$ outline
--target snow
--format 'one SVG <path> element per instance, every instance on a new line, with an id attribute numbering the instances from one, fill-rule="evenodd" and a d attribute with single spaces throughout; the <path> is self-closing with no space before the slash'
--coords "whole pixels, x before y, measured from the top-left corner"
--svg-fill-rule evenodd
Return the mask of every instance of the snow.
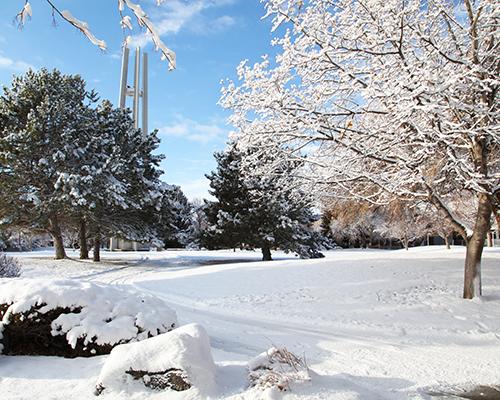
<path id="1" fill-rule="evenodd" d="M 482 264 L 484 296 L 474 301 L 461 299 L 465 248 L 433 246 L 406 250 L 340 250 L 325 252 L 325 259 L 299 260 L 278 252 L 273 262 L 259 262 L 260 252 L 204 251 L 176 251 L 137 253 L 102 253 L 103 264 L 77 261 L 76 253 L 67 252 L 74 260 L 53 261 L 51 251 L 16 254 L 23 265 L 23 276 L 76 279 L 83 283 L 107 284 L 160 297 L 176 310 L 181 324 L 199 323 L 207 330 L 216 366 L 216 399 L 263 399 L 263 392 L 249 389 L 248 362 L 271 347 L 285 347 L 306 360 L 311 372 L 311 381 L 280 395 L 285 399 L 369 399 L 429 399 L 427 391 L 449 387 L 468 387 L 480 384 L 497 384 L 500 365 L 500 250 L 486 247 Z M 94 399 L 93 392 L 102 366 L 110 356 L 68 360 L 52 357 L 19 357 L 1 356 L 0 361 L 0 386 L 3 399 Z M 163 394 L 149 389 L 124 397 L 117 393 L 102 394 L 103 399 L 160 399 Z M 179 399 L 197 398 L 191 390 L 178 394 Z"/>
<path id="2" fill-rule="evenodd" d="M 309 381 L 311 378 L 305 361 L 289 351 L 285 348 L 280 349 L 273 347 L 248 362 L 249 376 L 251 385 L 269 392 L 270 395 L 276 395 L 276 392 L 283 391 L 287 391 L 291 389 L 291 385 Z"/>
<path id="3" fill-rule="evenodd" d="M 136 343 L 120 345 L 114 348 L 104 364 L 98 379 L 98 384 L 105 388 L 104 394 L 110 390 L 125 391 L 133 391 L 138 388 L 144 389 L 143 385 L 129 376 L 125 372 L 131 370 L 137 371 L 160 372 L 175 368 L 186 372 L 188 382 L 193 386 L 187 391 L 208 394 L 214 391 L 216 367 L 212 358 L 208 336 L 204 328 L 197 324 L 189 324 L 164 334 Z M 185 392 L 178 396 L 186 396 Z"/>
<path id="4" fill-rule="evenodd" d="M 63 18 L 80 30 L 93 44 L 97 46 L 102 50 L 106 50 L 107 48 L 105 41 L 97 39 L 89 29 L 88 23 L 79 20 L 72 15 L 69 10 L 63 10 L 60 14 Z"/>
<path id="5" fill-rule="evenodd" d="M 108 285 L 72 280 L 34 278 L 26 279 L 18 278 L 16 279 L 0 279 L 0 304 L 10 304 L 1 322 L 0 326 L 8 324 L 12 313 L 22 313 L 28 311 L 33 307 L 40 307 L 38 311 L 42 314 L 59 307 L 72 309 L 81 308 L 80 312 L 61 313 L 52 323 L 52 335 L 65 335 L 68 343 L 75 349 L 78 339 L 82 339 L 85 345 L 89 344 L 95 337 L 95 343 L 99 345 L 110 344 L 114 345 L 123 341 L 142 340 L 170 330 L 178 324 L 175 312 L 162 301 L 150 295 L 122 289 Z"/>

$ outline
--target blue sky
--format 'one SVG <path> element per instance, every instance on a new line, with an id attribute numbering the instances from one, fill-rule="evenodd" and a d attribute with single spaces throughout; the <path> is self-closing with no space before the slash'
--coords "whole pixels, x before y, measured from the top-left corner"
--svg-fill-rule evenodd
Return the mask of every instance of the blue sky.
<path id="1" fill-rule="evenodd" d="M 270 22 L 260 20 L 265 11 L 259 0 L 165 0 L 161 7 L 155 7 L 156 0 L 138 0 L 159 29 L 163 40 L 177 55 L 177 69 L 171 73 L 149 44 L 144 48 L 149 54 L 150 94 L 149 127 L 159 129 L 161 141 L 160 151 L 168 157 L 161 166 L 165 173 L 163 179 L 169 183 L 179 184 L 190 198 L 207 196 L 208 183 L 203 176 L 215 167 L 213 152 L 224 148 L 231 127 L 226 125 L 227 112 L 218 106 L 221 79 L 228 77 L 235 79 L 235 68 L 241 60 L 259 61 L 261 55 L 272 52 L 269 45 L 271 39 Z M 21 31 L 13 22 L 14 17 L 24 4 L 24 0 L 1 1 L 0 12 L 0 86 L 9 85 L 13 74 L 21 74 L 28 68 L 57 68 L 64 73 L 79 74 L 86 80 L 89 88 L 94 88 L 103 97 L 117 103 L 121 60 L 121 45 L 124 35 L 120 27 L 116 0 L 52 0 L 61 9 L 68 9 L 76 17 L 87 22 L 95 36 L 106 41 L 109 50 L 103 52 L 93 45 L 77 30 L 58 18 L 54 28 L 51 11 L 44 1 L 32 1 L 33 17 Z M 140 35 L 139 29 L 135 24 L 133 34 Z"/>

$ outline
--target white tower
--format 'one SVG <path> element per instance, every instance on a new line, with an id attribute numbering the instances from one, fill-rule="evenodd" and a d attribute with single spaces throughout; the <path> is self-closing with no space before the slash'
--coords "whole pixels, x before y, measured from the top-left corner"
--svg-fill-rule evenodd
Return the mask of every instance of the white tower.
<path id="1" fill-rule="evenodd" d="M 127 84 L 128 78 L 129 52 L 129 48 L 125 45 L 123 49 L 120 85 L 119 104 L 119 108 L 126 109 L 126 97 L 132 97 L 132 116 L 135 128 L 139 128 L 139 110 L 140 98 L 142 98 L 142 132 L 148 133 L 148 57 L 147 53 L 142 53 L 142 62 L 143 66 L 142 73 L 142 91 L 140 88 L 140 68 L 141 52 L 139 46 L 135 52 L 134 75 L 134 82 L 132 87 Z M 132 242 L 114 237 L 110 237 L 110 250 L 133 250 L 137 251 L 142 245 L 137 242 Z"/>
<path id="2" fill-rule="evenodd" d="M 129 51 L 129 47 L 125 46 L 123 49 L 120 88 L 119 103 L 120 108 L 126 108 L 126 96 L 132 97 L 133 103 L 132 102 L 133 119 L 136 128 L 139 128 L 139 108 L 140 98 L 142 98 L 142 132 L 148 132 L 148 53 L 142 53 L 142 62 L 143 66 L 142 73 L 142 91 L 140 87 L 140 70 L 141 52 L 139 46 L 135 51 L 134 74 L 134 82 L 132 87 L 127 84 L 128 79 Z"/>

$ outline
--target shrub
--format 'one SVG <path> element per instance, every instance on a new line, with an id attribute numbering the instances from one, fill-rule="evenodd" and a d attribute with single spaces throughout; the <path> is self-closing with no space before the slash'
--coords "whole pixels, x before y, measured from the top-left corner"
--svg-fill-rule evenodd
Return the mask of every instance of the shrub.
<path id="1" fill-rule="evenodd" d="M 52 355 L 68 357 L 86 357 L 109 353 L 113 347 L 119 344 L 146 339 L 169 331 L 177 326 L 176 313 L 161 300 L 150 295 L 122 289 L 111 285 L 99 285 L 87 282 L 81 282 L 66 280 L 28 279 L 0 280 L 0 343 L 3 347 L 3 353 L 11 355 Z"/>
<path id="2" fill-rule="evenodd" d="M 270 389 L 278 389 L 281 391 L 289 391 L 291 383 L 310 381 L 310 375 L 305 360 L 300 358 L 285 348 L 279 348 L 273 347 L 255 358 L 249 361 L 248 365 L 250 385 L 259 389 L 265 390 Z"/>
<path id="3" fill-rule="evenodd" d="M 0 278 L 6 278 L 19 277 L 21 274 L 21 267 L 19 262 L 14 258 L 7 255 L 3 253 L 0 253 Z"/>

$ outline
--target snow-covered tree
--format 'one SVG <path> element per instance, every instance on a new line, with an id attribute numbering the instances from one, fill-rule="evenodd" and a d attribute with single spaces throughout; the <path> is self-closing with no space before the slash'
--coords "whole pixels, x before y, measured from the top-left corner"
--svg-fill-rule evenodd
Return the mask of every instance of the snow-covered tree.
<path id="1" fill-rule="evenodd" d="M 167 185 L 164 191 L 161 201 L 161 209 L 159 213 L 159 235 L 163 241 L 166 248 L 171 247 L 188 247 L 195 240 L 194 237 L 192 214 L 192 207 L 187 198 L 179 186 L 173 185 Z"/>
<path id="2" fill-rule="evenodd" d="M 446 216 L 441 213 L 429 204 L 421 204 L 422 209 L 419 218 L 423 224 L 425 224 L 427 233 L 431 235 L 436 235 L 442 238 L 447 248 L 449 249 L 451 244 L 450 239 L 457 233 L 455 227 Z M 474 212 L 477 207 L 475 197 L 468 192 L 465 192 L 457 197 L 456 196 L 454 201 L 450 201 L 450 207 L 453 213 L 468 225 L 472 225 L 475 217 Z"/>
<path id="3" fill-rule="evenodd" d="M 159 143 L 156 132 L 144 133 L 135 128 L 128 111 L 113 108 L 110 102 L 104 101 L 96 108 L 92 107 L 96 95 L 85 90 L 85 82 L 78 76 L 67 76 L 55 71 L 40 70 L 14 79 L 12 87 L 4 89 L 4 95 L 0 100 L 0 176 L 2 183 L 0 190 L 0 220 L 3 224 L 24 227 L 33 230 L 44 230 L 53 235 L 57 258 L 65 258 L 62 233 L 63 227 L 79 226 L 81 257 L 86 259 L 85 248 L 90 237 L 94 245 L 94 260 L 98 261 L 101 241 L 104 236 L 115 235 L 132 240 L 147 241 L 156 238 L 155 219 L 149 209 L 155 207 L 161 194 L 160 171 L 158 166 L 163 156 L 153 154 Z"/>
<path id="4" fill-rule="evenodd" d="M 65 258 L 61 228 L 61 220 L 67 212 L 68 194 L 60 190 L 58 184 L 63 177 L 81 163 L 83 155 L 82 146 L 91 121 L 91 112 L 88 105 L 92 97 L 85 89 L 84 81 L 78 76 L 65 76 L 56 71 L 42 70 L 38 72 L 28 71 L 25 76 L 15 77 L 10 88 L 4 88 L 4 93 L 0 100 L 0 180 L 2 184 L 0 188 L 0 218 L 2 223 L 26 227 L 35 230 L 45 230 L 53 236 L 57 258 Z"/>
<path id="5" fill-rule="evenodd" d="M 420 204 L 414 204 L 396 199 L 387 205 L 383 206 L 380 211 L 383 217 L 382 221 L 376 229 L 382 236 L 389 238 L 395 238 L 400 241 L 404 248 L 408 250 L 410 243 L 422 238 L 430 232 L 429 221 L 425 215 L 425 208 Z"/>
<path id="6" fill-rule="evenodd" d="M 156 50 L 160 52 L 162 60 L 167 60 L 170 69 L 174 69 L 176 65 L 176 57 L 174 52 L 167 47 L 161 39 L 159 34 L 156 28 L 138 2 L 130 0 L 118 0 L 117 5 L 117 10 L 120 16 L 120 26 L 125 31 L 133 31 L 133 26 L 132 17 L 134 17 L 139 27 L 145 30 L 154 44 Z M 53 19 L 57 16 L 77 29 L 93 44 L 102 50 L 106 50 L 107 46 L 104 40 L 98 39 L 92 32 L 88 24 L 84 21 L 80 20 L 73 16 L 69 10 L 60 10 L 52 0 L 44 0 L 52 10 Z M 23 27 L 28 19 L 32 19 L 33 11 L 30 1 L 25 0 L 24 4 L 15 18 L 20 28 Z M 124 45 L 127 45 L 130 40 L 130 36 L 125 36 Z M 157 5 L 159 6 L 166 0 L 156 0 Z"/>
<path id="7" fill-rule="evenodd" d="M 94 112 L 95 121 L 84 145 L 81 149 L 82 159 L 76 169 L 60 176 L 56 184 L 59 190 L 66 194 L 72 213 L 76 215 L 80 225 L 80 236 L 91 236 L 94 246 L 94 260 L 98 262 L 98 254 L 102 239 L 106 236 L 117 236 L 136 241 L 150 241 L 157 237 L 154 213 L 150 209 L 155 209 L 162 193 L 159 177 L 162 172 L 157 168 L 163 156 L 152 154 L 160 144 L 155 132 L 147 133 L 135 128 L 129 112 L 124 110 L 113 108 L 110 102 L 104 100 Z M 87 235 L 81 231 L 89 230 Z"/>
<path id="8" fill-rule="evenodd" d="M 191 201 L 192 214 L 191 218 L 192 220 L 192 224 L 190 234 L 191 240 L 187 247 L 194 249 L 199 249 L 202 245 L 202 239 L 209 226 L 205 209 L 206 209 L 206 205 L 204 201 L 200 199 L 196 198 Z"/>
<path id="9" fill-rule="evenodd" d="M 379 239 L 380 235 L 377 231 L 377 227 L 382 223 L 383 219 L 380 212 L 380 207 L 367 202 L 348 200 L 338 200 L 334 201 L 329 201 L 327 205 L 324 205 L 324 210 L 322 214 L 322 228 L 324 233 L 332 237 L 335 243 L 343 247 L 367 247 L 373 244 L 375 240 Z"/>
<path id="10" fill-rule="evenodd" d="M 203 242 L 204 246 L 210 248 L 224 247 L 231 248 L 247 242 L 247 234 L 251 227 L 245 228 L 244 224 L 248 214 L 252 209 L 252 205 L 248 191 L 240 171 L 241 154 L 231 145 L 226 151 L 215 153 L 214 156 L 217 162 L 217 170 L 206 176 L 210 180 L 211 194 L 218 200 L 214 202 L 206 202 L 205 211 L 209 227 L 204 235 Z"/>
<path id="11" fill-rule="evenodd" d="M 498 60 L 500 4 L 495 0 L 432 0 L 371 0 L 367 1 L 289 0 L 266 0 L 267 17 L 273 18 L 274 30 L 289 27 L 273 43 L 281 48 L 275 60 L 265 57 L 262 62 L 250 66 L 244 61 L 238 68 L 240 84 L 228 83 L 222 92 L 221 105 L 234 110 L 230 120 L 240 134 L 239 144 L 254 149 L 256 158 L 270 149 L 286 160 L 304 159 L 309 165 L 307 177 L 313 188 L 333 196 L 348 197 L 383 204 L 397 197 L 403 200 L 431 202 L 453 225 L 455 230 L 467 240 L 463 297 L 470 298 L 481 294 L 481 255 L 493 208 L 498 210 L 500 169 L 499 96 L 499 68 Z M 460 194 L 467 190 L 477 198 L 474 222 L 470 227 L 454 214 L 449 201 Z"/>
<path id="12" fill-rule="evenodd" d="M 212 189 L 211 194 L 218 200 L 207 204 L 206 213 L 209 224 L 204 240 L 206 247 L 236 247 L 241 246 L 260 247 L 263 254 L 263 260 L 271 260 L 271 248 L 279 248 L 287 252 L 291 251 L 303 258 L 321 257 L 320 249 L 324 249 L 328 242 L 322 235 L 311 228 L 314 218 L 306 195 L 284 185 L 279 176 L 258 176 L 251 178 L 242 174 L 240 167 L 246 154 L 239 152 L 234 144 L 230 144 L 227 151 L 215 154 L 218 164 L 217 171 L 207 175 Z M 267 162 L 263 158 L 259 162 Z"/>

